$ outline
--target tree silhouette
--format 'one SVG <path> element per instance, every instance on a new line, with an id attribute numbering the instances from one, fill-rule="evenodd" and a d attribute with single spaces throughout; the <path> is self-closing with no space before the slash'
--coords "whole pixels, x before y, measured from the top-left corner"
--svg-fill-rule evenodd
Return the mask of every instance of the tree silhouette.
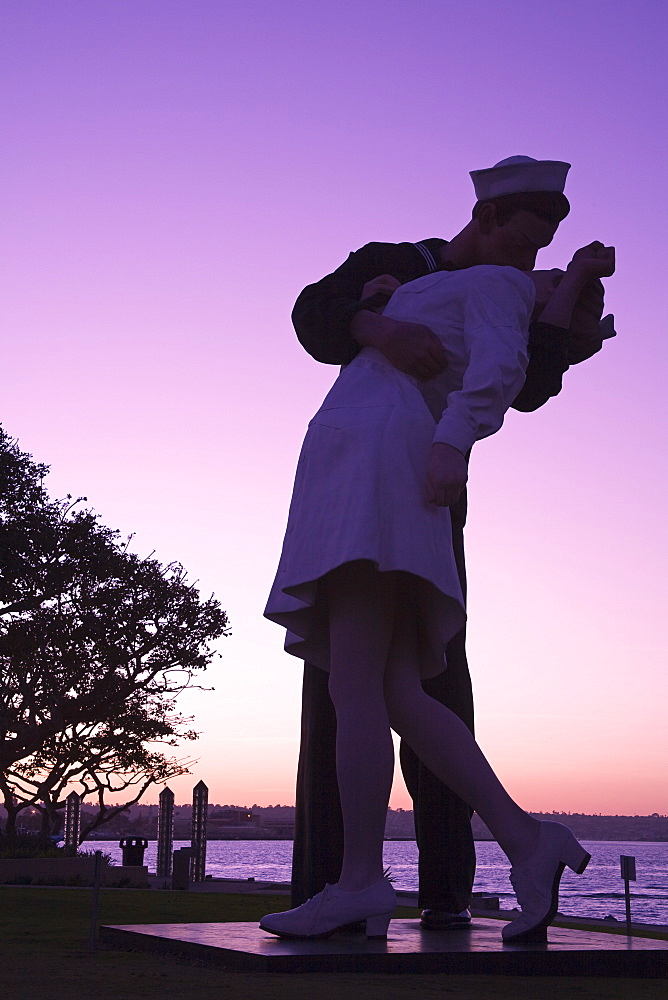
<path id="1" fill-rule="evenodd" d="M 166 757 L 161 747 L 196 738 L 188 720 L 177 712 L 175 698 L 195 685 L 215 654 L 211 643 L 229 633 L 227 616 L 214 596 L 203 601 L 178 562 L 164 566 L 151 556 L 140 559 L 114 531 L 100 524 L 97 516 L 70 499 L 51 501 L 43 485 L 47 467 L 35 464 L 0 427 L 0 783 L 11 832 L 19 810 L 33 804 L 42 811 L 45 830 L 55 827 L 68 785 L 97 800 L 98 814 L 84 834 L 133 802 L 155 781 L 163 781 L 187 770 L 187 761 Z M 104 797 L 125 792 L 133 796 L 123 806 L 110 809 Z"/>

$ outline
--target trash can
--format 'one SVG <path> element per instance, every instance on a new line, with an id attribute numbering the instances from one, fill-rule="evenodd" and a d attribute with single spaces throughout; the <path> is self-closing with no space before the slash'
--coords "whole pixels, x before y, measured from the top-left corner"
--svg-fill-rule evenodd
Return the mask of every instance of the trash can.
<path id="1" fill-rule="evenodd" d="M 124 837 L 118 842 L 122 850 L 122 862 L 123 866 L 143 866 L 144 862 L 144 852 L 148 845 L 148 840 L 140 837 Z"/>
<path id="2" fill-rule="evenodd" d="M 193 849 L 184 847 L 173 851 L 172 878 L 172 890 L 188 890 L 190 885 L 190 866 L 191 860 L 195 853 Z"/>

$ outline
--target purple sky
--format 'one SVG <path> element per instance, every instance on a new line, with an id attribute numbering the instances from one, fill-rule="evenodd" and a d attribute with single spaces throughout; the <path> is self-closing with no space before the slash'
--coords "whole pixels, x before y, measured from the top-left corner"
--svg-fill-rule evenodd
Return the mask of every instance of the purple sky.
<path id="1" fill-rule="evenodd" d="M 530 809 L 639 813 L 666 812 L 666 569 L 665 310 L 665 5 L 562 0 L 557 6 L 510 0 L 297 3 L 166 0 L 5 0 L 0 9 L 3 229 L 3 424 L 36 459 L 52 464 L 51 493 L 85 495 L 107 524 L 135 534 L 136 551 L 182 561 L 205 593 L 216 592 L 234 627 L 209 675 L 216 694 L 194 693 L 183 700 L 202 732 L 194 776 L 172 783 L 179 800 L 203 777 L 215 802 L 293 802 L 301 674 L 298 662 L 282 653 L 282 632 L 260 617 L 279 553 L 296 458 L 306 424 L 336 374 L 303 354 L 292 332 L 289 312 L 299 291 L 366 242 L 454 235 L 466 223 L 474 199 L 468 171 L 517 153 L 572 162 L 567 191 L 573 209 L 539 266 L 565 265 L 575 248 L 596 238 L 618 246 L 618 274 L 606 284 L 620 336 L 592 360 L 568 373 L 563 393 L 535 414 L 511 414 L 501 434 L 477 446 L 472 461 L 469 522 L 470 648 L 480 742 L 512 792 Z M 410 802 L 399 779 L 391 800 L 396 807 Z"/>

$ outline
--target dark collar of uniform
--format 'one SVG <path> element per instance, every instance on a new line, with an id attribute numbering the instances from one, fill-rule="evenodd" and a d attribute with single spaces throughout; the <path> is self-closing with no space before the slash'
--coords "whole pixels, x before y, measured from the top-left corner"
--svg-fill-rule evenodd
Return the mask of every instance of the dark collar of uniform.
<path id="1" fill-rule="evenodd" d="M 443 247 L 447 245 L 447 241 L 440 238 L 429 238 L 413 244 L 421 255 L 427 267 L 427 273 L 431 273 L 444 268 L 441 262 L 441 254 Z"/>

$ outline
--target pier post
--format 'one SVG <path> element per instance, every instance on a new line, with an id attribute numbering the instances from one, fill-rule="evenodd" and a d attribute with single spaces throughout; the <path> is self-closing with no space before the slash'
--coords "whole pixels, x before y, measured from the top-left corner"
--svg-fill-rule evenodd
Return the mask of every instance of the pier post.
<path id="1" fill-rule="evenodd" d="M 66 797 L 65 824 L 64 828 L 65 842 L 65 850 L 67 854 L 76 854 L 79 845 L 81 800 L 77 792 L 73 791 Z"/>
<path id="2" fill-rule="evenodd" d="M 191 882 L 203 882 L 205 878 L 206 862 L 207 834 L 208 788 L 201 780 L 193 789 L 192 823 L 191 846 L 193 852 L 190 873 Z"/>
<path id="3" fill-rule="evenodd" d="M 174 798 L 174 793 L 166 786 L 159 796 L 156 869 L 156 874 L 166 878 L 170 877 L 172 870 L 173 832 Z"/>

